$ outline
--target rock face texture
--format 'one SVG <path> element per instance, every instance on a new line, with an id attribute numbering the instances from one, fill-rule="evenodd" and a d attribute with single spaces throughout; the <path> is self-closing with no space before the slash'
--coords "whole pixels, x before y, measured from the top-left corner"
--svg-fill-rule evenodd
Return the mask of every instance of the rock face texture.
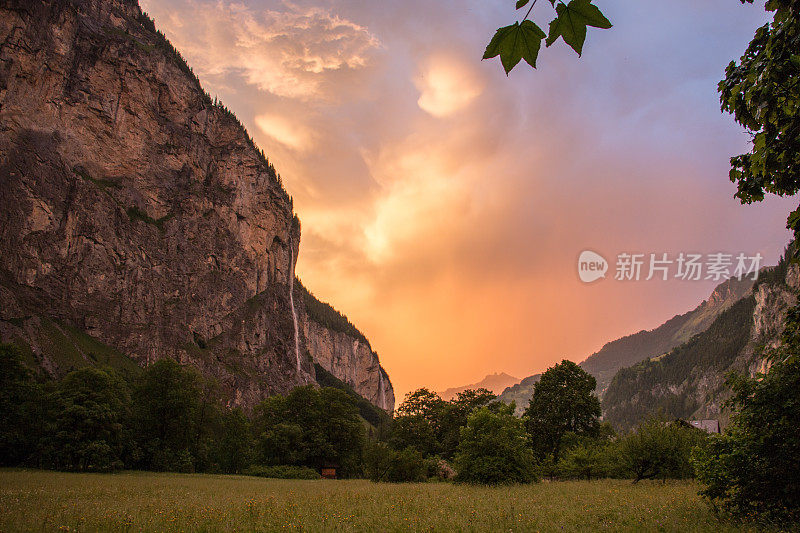
<path id="1" fill-rule="evenodd" d="M 724 428 L 730 418 L 724 404 L 730 396 L 730 390 L 724 383 L 729 372 L 753 376 L 767 368 L 763 350 L 776 347 L 779 343 L 787 310 L 796 303 L 800 282 L 800 268 L 784 259 L 777 267 L 762 273 L 765 277 L 758 281 L 750 294 L 719 315 L 709 328 L 668 353 L 620 370 L 614 378 L 603 399 L 604 418 L 621 429 L 628 429 L 652 412 L 661 410 L 669 416 L 690 419 L 718 419 Z"/>
<path id="2" fill-rule="evenodd" d="M 303 356 L 317 364 L 375 405 L 390 412 L 394 409 L 395 397 L 390 379 L 380 364 L 378 356 L 372 349 L 368 339 L 346 317 L 326 303 L 320 301 L 297 280 L 294 285 L 295 291 L 294 301 L 298 311 L 301 343 L 304 351 Z"/>
<path id="3" fill-rule="evenodd" d="M 381 367 L 377 355 L 372 350 L 368 342 L 326 327 L 317 323 L 304 314 L 301 323 L 307 349 L 312 358 L 332 374 L 352 387 L 355 391 L 375 405 L 386 410 L 392 410 L 395 402 L 394 392 L 390 380 Z"/>
<path id="4" fill-rule="evenodd" d="M 42 322 L 68 325 L 127 355 L 143 366 L 166 356 L 194 366 L 220 383 L 233 404 L 249 407 L 270 394 L 315 381 L 314 361 L 304 356 L 297 371 L 294 327 L 288 292 L 300 243 L 300 223 L 275 171 L 230 111 L 209 99 L 185 63 L 133 0 L 74 0 L 55 2 L 27 0 L 2 2 L 0 14 L 0 340 L 25 344 L 46 370 L 55 375 L 68 370 L 49 360 L 40 346 Z M 346 369 L 367 383 L 384 378 L 376 357 L 369 367 Z"/>

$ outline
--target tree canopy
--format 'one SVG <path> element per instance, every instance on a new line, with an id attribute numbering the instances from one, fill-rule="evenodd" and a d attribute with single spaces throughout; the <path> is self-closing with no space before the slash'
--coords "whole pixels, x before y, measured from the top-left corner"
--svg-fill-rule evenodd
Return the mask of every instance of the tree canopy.
<path id="1" fill-rule="evenodd" d="M 343 391 L 328 387 L 317 389 L 309 385 L 295 388 L 285 396 L 276 395 L 268 398 L 256 407 L 253 423 L 261 462 L 268 465 L 294 465 L 319 469 L 327 463 L 333 463 L 340 467 L 341 474 L 350 475 L 359 473 L 359 463 L 364 444 L 365 428 L 354 400 Z"/>
<path id="2" fill-rule="evenodd" d="M 476 410 L 468 417 L 467 425 L 461 429 L 461 438 L 455 458 L 455 465 L 457 473 L 456 480 L 461 482 L 487 484 L 528 483 L 536 480 L 536 463 L 532 452 L 528 444 L 528 438 L 521 420 L 514 416 L 512 406 L 505 407 L 494 411 L 485 406 Z"/>
<path id="3" fill-rule="evenodd" d="M 596 385 L 596 379 L 572 361 L 564 360 L 543 373 L 539 382 L 535 385 L 533 395 L 524 415 L 528 432 L 531 436 L 534 448 L 541 457 L 551 455 L 554 462 L 558 462 L 562 440 L 567 433 L 590 436 L 596 434 L 599 428 L 599 418 L 601 414 L 600 402 L 594 392 Z"/>
<path id="4" fill-rule="evenodd" d="M 766 192 L 782 196 L 792 196 L 800 191 L 800 0 L 768 0 L 765 5 L 766 10 L 774 13 L 772 21 L 759 28 L 739 62 L 731 62 L 726 69 L 726 77 L 718 85 L 722 110 L 730 113 L 752 136 L 752 151 L 731 158 L 730 179 L 738 185 L 736 196 L 743 204 L 763 200 Z M 800 208 L 789 215 L 788 226 L 797 235 L 800 228 Z M 743 3 L 753 3 L 753 0 L 739 0 Z"/>

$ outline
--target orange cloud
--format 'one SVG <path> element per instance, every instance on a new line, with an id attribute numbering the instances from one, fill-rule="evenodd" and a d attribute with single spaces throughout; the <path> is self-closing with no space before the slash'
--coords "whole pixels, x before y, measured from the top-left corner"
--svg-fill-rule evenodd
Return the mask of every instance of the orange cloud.
<path id="1" fill-rule="evenodd" d="M 579 281 L 574 267 L 580 251 L 588 248 L 609 255 L 624 251 L 658 252 L 731 250 L 762 253 L 773 262 L 789 235 L 783 228 L 789 202 L 742 207 L 731 197 L 735 189 L 727 180 L 727 158 L 745 147 L 745 138 L 719 110 L 714 89 L 721 67 L 742 51 L 757 24 L 746 11 L 699 7 L 689 20 L 680 6 L 658 5 L 659 17 L 648 17 L 652 3 L 610 3 L 608 14 L 616 24 L 613 31 L 592 34 L 582 60 L 565 47 L 555 46 L 543 53 L 537 72 L 521 65 L 507 78 L 496 61 L 479 61 L 488 36 L 509 18 L 508 5 L 475 0 L 357 2 L 353 0 L 304 0 L 237 3 L 208 0 L 142 0 L 211 91 L 220 91 L 279 170 L 304 225 L 297 272 L 312 291 L 344 312 L 367 335 L 389 373 L 400 397 L 420 385 L 438 389 L 476 381 L 491 372 L 504 371 L 521 377 L 541 370 L 564 357 L 580 360 L 607 341 L 658 323 L 699 303 L 714 283 L 618 283 L 609 278 L 587 287 Z"/>
<path id="2" fill-rule="evenodd" d="M 255 123 L 263 133 L 267 135 L 286 146 L 296 150 L 305 150 L 311 148 L 313 144 L 313 135 L 311 131 L 296 120 L 291 120 L 279 115 L 266 113 L 255 117 Z"/>
<path id="3" fill-rule="evenodd" d="M 419 107 L 434 116 L 439 117 L 446 117 L 462 110 L 472 102 L 482 93 L 484 86 L 484 81 L 478 73 L 476 66 L 452 54 L 438 54 L 427 59 L 414 81 L 417 88 L 420 92 L 418 103 Z"/>
<path id="4" fill-rule="evenodd" d="M 323 83 L 327 73 L 344 69 L 359 69 L 366 66 L 371 52 L 380 46 L 380 42 L 365 28 L 319 7 L 302 7 L 287 2 L 278 9 L 255 10 L 244 4 L 220 1 L 215 3 L 192 0 L 173 2 L 171 6 L 151 0 L 141 0 L 142 8 L 158 18 L 160 26 L 179 49 L 190 59 L 193 66 L 204 80 L 225 85 L 231 83 L 225 77 L 238 73 L 249 83 L 264 91 L 283 97 L 306 99 L 324 97 Z"/>

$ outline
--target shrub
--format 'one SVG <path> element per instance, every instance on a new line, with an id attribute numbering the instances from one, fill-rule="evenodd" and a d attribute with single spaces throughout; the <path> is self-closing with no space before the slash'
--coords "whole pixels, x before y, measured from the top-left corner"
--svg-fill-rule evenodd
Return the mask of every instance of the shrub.
<path id="1" fill-rule="evenodd" d="M 521 420 L 514 416 L 512 405 L 505 410 L 493 411 L 486 407 L 476 410 L 469 416 L 467 424 L 461 431 L 461 439 L 455 459 L 456 481 L 477 484 L 495 484 L 528 483 L 537 480 L 535 461 Z"/>
<path id="2" fill-rule="evenodd" d="M 644 479 L 681 479 L 693 477 L 694 471 L 691 461 L 692 450 L 706 442 L 708 438 L 704 431 L 694 428 L 683 421 L 669 422 L 657 417 L 653 417 L 640 425 L 636 431 L 628 434 L 619 443 L 620 458 L 624 467 L 634 478 L 634 483 Z"/>
<path id="3" fill-rule="evenodd" d="M 427 480 L 427 466 L 424 457 L 419 451 L 412 447 L 408 447 L 399 452 L 395 452 L 390 462 L 386 477 L 386 481 L 393 482 L 421 482 Z"/>
<path id="4" fill-rule="evenodd" d="M 421 482 L 427 479 L 429 467 L 429 463 L 418 450 L 410 446 L 400 451 L 395 451 L 384 443 L 373 443 L 365 452 L 365 470 L 369 479 L 376 482 L 392 482 L 396 483 L 409 482 Z"/>
<path id="5" fill-rule="evenodd" d="M 607 477 L 611 471 L 612 462 L 610 445 L 606 443 L 584 442 L 570 448 L 563 453 L 556 470 L 556 475 L 560 478 L 572 479 L 585 478 L 589 481 L 593 478 Z"/>
<path id="6" fill-rule="evenodd" d="M 783 344 L 771 357 L 775 363 L 765 375 L 752 379 L 740 379 L 733 382 L 734 394 L 731 402 L 736 411 L 726 433 L 711 438 L 708 447 L 695 451 L 694 458 L 699 480 L 707 486 L 701 493 L 708 498 L 715 507 L 737 518 L 756 517 L 764 521 L 796 524 L 800 519 L 800 469 L 797 464 L 800 453 L 800 397 L 798 393 L 800 387 L 800 310 L 800 306 L 789 310 L 783 335 Z"/>

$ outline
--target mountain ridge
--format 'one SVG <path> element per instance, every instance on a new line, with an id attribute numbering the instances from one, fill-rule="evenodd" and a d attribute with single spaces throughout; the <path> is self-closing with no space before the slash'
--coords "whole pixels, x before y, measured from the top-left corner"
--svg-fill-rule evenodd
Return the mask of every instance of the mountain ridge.
<path id="1" fill-rule="evenodd" d="M 640 362 L 650 357 L 655 357 L 665 353 L 685 342 L 698 333 L 706 330 L 721 313 L 749 294 L 753 286 L 753 280 L 731 278 L 717 285 L 710 295 L 692 310 L 675 316 L 651 330 L 642 330 L 604 344 L 602 348 L 578 364 L 597 379 L 597 393 L 601 398 L 616 373 L 621 369 Z M 533 392 L 533 388 L 541 374 L 535 374 L 522 379 L 520 383 L 505 390 L 498 397 L 507 403 L 516 402 L 518 414 L 524 410 Z"/>
<path id="2" fill-rule="evenodd" d="M 484 388 L 498 394 L 510 386 L 519 382 L 521 380 L 504 372 L 489 374 L 479 381 L 471 384 L 457 387 L 452 387 L 438 393 L 446 402 L 456 397 L 457 394 L 469 389 L 473 389 Z"/>

